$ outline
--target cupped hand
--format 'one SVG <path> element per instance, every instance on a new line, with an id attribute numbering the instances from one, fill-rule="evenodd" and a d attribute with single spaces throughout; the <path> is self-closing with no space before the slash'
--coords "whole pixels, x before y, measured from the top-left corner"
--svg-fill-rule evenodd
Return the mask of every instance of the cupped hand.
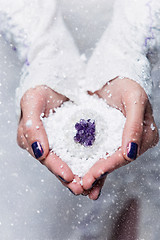
<path id="1" fill-rule="evenodd" d="M 115 108 L 121 111 L 126 118 L 122 139 L 122 146 L 111 156 L 106 159 L 101 159 L 94 164 L 94 165 L 83 178 L 83 187 L 86 191 L 85 190 L 86 195 L 88 194 L 90 198 L 96 200 L 100 194 L 101 189 L 104 183 L 106 176 L 110 173 L 116 169 L 129 163 L 134 160 L 140 155 L 146 151 L 150 148 L 156 145 L 159 139 L 158 130 L 153 117 L 151 105 L 147 96 L 143 88 L 139 84 L 134 81 L 130 79 L 125 78 L 121 79 L 117 77 L 108 83 L 101 89 L 93 93 L 89 92 L 89 94 L 95 94 L 104 99 L 106 103 Z"/>
<path id="2" fill-rule="evenodd" d="M 46 86 L 37 86 L 37 87 L 29 89 L 23 96 L 21 100 L 21 116 L 18 128 L 17 141 L 20 147 L 27 150 L 32 156 L 40 161 L 44 165 L 61 181 L 63 185 L 67 187 L 75 194 L 81 194 L 83 191 L 79 178 L 73 174 L 71 170 L 66 163 L 61 160 L 57 155 L 50 151 L 49 146 L 48 139 L 40 117 L 47 117 L 51 109 L 53 112 L 55 108 L 60 107 L 62 103 L 68 100 L 66 97 L 54 91 Z"/>

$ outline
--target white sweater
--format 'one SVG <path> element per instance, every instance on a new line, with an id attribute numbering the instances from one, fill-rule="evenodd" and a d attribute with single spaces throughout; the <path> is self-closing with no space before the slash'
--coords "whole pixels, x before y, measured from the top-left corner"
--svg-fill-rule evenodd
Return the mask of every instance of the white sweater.
<path id="1" fill-rule="evenodd" d="M 68 5 L 64 1 L 42 0 L 17 0 L 16 4 L 11 0 L 4 1 L 0 0 L 0 31 L 18 53 L 20 60 L 24 63 L 19 87 L 16 92 L 17 110 L 19 114 L 19 102 L 26 90 L 37 85 L 44 84 L 74 100 L 75 99 L 80 87 L 86 90 L 94 91 L 102 87 L 108 81 L 118 76 L 122 76 L 130 78 L 138 82 L 145 90 L 150 95 L 152 82 L 150 78 L 151 65 L 147 57 L 149 53 L 155 52 L 156 48 L 160 46 L 160 2 L 155 0 L 116 0 L 114 6 L 112 6 L 113 1 L 103 0 L 101 6 L 98 0 L 86 1 L 67 1 Z M 92 43 L 92 36 L 95 38 L 94 27 L 98 27 L 99 35 L 104 30 L 102 37 L 89 60 L 85 74 L 85 68 L 83 59 L 80 55 L 72 37 L 64 24 L 65 19 L 71 33 L 76 37 L 75 41 L 81 45 L 79 50 L 83 51 L 83 41 L 89 39 Z M 98 20 L 104 28 L 100 29 L 101 25 L 97 24 Z M 61 11 L 63 14 L 64 20 L 63 21 Z M 82 33 L 79 35 L 75 31 Z M 107 2 L 109 3 L 107 9 Z M 108 23 L 110 17 L 110 22 Z"/>

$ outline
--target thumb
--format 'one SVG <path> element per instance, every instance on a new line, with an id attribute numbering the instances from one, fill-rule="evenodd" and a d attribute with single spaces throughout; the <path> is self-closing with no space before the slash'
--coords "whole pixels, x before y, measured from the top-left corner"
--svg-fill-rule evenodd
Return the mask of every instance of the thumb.
<path id="1" fill-rule="evenodd" d="M 128 101 L 126 104 L 126 121 L 123 132 L 122 141 L 122 151 L 123 155 L 126 160 L 131 161 L 136 159 L 140 149 L 142 139 L 143 129 L 143 123 L 144 119 L 145 109 L 146 104 L 143 102 L 139 100 L 138 102 Z"/>
<path id="2" fill-rule="evenodd" d="M 37 94 L 32 94 L 24 97 L 21 103 L 22 113 L 23 133 L 25 138 L 28 145 L 30 154 L 37 159 L 41 160 L 45 158 L 48 155 L 49 151 L 49 145 L 47 136 L 42 122 L 40 118 L 40 115 L 44 112 L 45 108 L 45 96 L 44 98 L 36 93 Z"/>

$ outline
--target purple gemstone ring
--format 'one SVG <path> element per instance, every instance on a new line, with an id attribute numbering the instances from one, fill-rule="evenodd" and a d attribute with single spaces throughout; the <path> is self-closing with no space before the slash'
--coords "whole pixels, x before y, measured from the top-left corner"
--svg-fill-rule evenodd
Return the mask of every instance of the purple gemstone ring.
<path id="1" fill-rule="evenodd" d="M 82 145 L 86 147 L 91 146 L 92 146 L 95 140 L 95 121 L 90 119 L 86 120 L 82 119 L 79 120 L 81 121 L 75 124 L 75 128 L 77 131 L 76 136 L 74 136 L 74 140 L 76 143 L 80 143 Z"/>

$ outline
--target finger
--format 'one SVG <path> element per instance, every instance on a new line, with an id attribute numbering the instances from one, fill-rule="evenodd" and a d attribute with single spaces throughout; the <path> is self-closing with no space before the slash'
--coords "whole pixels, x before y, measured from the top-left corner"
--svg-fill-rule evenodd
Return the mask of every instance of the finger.
<path id="1" fill-rule="evenodd" d="M 151 148 L 157 144 L 158 140 L 158 135 L 155 136 L 154 132 L 153 131 L 150 127 L 145 127 L 144 129 L 143 138 L 140 151 L 140 155 L 147 151 L 150 147 Z"/>
<path id="2" fill-rule="evenodd" d="M 24 136 L 23 132 L 22 121 L 20 121 L 17 132 L 17 142 L 20 147 L 24 149 L 28 148 L 28 144 L 25 137 Z"/>
<path id="3" fill-rule="evenodd" d="M 79 177 L 75 175 L 73 180 L 71 180 L 73 181 L 67 184 L 64 184 L 71 192 L 72 193 L 75 195 L 78 195 L 82 194 L 84 190 L 81 183 L 81 179 Z"/>
<path id="4" fill-rule="evenodd" d="M 30 89 L 30 92 L 25 94 L 22 101 L 21 100 L 21 105 L 23 116 L 22 115 L 23 121 L 23 132 L 27 142 L 30 147 L 31 151 L 30 152 L 35 158 L 40 160 L 44 158 L 48 155 L 49 151 L 49 147 L 48 140 L 43 124 L 40 118 L 40 115 L 44 112 L 45 106 L 45 99 L 43 95 L 42 95 L 37 91 L 33 89 L 32 92 Z"/>
<path id="5" fill-rule="evenodd" d="M 30 153 L 32 153 L 32 149 L 31 148 L 28 144 L 28 142 L 27 142 L 25 137 L 23 133 L 23 129 L 19 124 L 17 135 L 17 142 L 19 146 L 23 149 L 24 149 Z M 34 157 L 33 154 L 32 156 Z"/>
<path id="6" fill-rule="evenodd" d="M 28 143 L 25 136 L 24 137 L 23 130 L 23 120 L 21 120 L 21 121 L 18 128 L 17 135 L 17 142 L 19 146 L 23 149 L 27 150 L 33 157 L 35 157 L 31 147 L 32 146 L 28 145 Z"/>
<path id="7" fill-rule="evenodd" d="M 124 157 L 121 149 L 119 149 L 111 156 L 106 159 L 103 158 L 99 160 L 93 165 L 89 171 L 83 178 L 83 188 L 86 190 L 90 190 L 95 185 L 95 181 L 99 180 L 105 177 L 110 173 L 116 169 L 121 167 L 129 163 Z"/>
<path id="8" fill-rule="evenodd" d="M 97 185 L 96 183 L 95 185 L 91 190 L 89 194 L 90 195 L 88 195 L 91 200 L 98 200 L 98 198 L 99 198 L 101 194 L 101 190 L 104 184 L 106 177 L 105 177 L 102 179 L 97 181 Z"/>
<path id="9" fill-rule="evenodd" d="M 52 152 L 50 152 L 46 158 L 42 160 L 39 161 L 44 165 L 55 175 L 64 183 L 68 183 L 74 180 L 74 176 L 71 170 L 66 163 L 61 160 L 57 155 Z"/>
<path id="10" fill-rule="evenodd" d="M 48 91 L 45 111 L 45 117 L 48 117 L 49 114 L 51 109 L 54 111 L 54 109 L 55 109 L 61 106 L 64 102 L 69 101 L 69 99 L 63 95 L 58 93 L 53 90 L 49 88 L 48 89 L 47 87 Z"/>
<path id="11" fill-rule="evenodd" d="M 91 192 L 88 190 L 83 190 L 82 194 L 80 195 L 87 196 L 89 196 L 87 195 Z"/>
<path id="12" fill-rule="evenodd" d="M 159 139 L 159 135 L 157 127 L 153 117 L 151 114 L 151 106 L 147 105 L 146 113 L 145 115 L 144 128 L 143 133 L 141 146 L 140 153 L 141 154 L 148 150 L 150 148 L 154 146 L 158 143 Z"/>
<path id="13" fill-rule="evenodd" d="M 122 141 L 122 148 L 123 154 L 126 159 L 130 161 L 135 160 L 139 152 L 141 145 L 143 130 L 143 126 L 144 116 L 146 108 L 146 104 L 148 103 L 146 96 L 143 93 L 139 96 L 135 95 L 137 94 L 127 96 L 126 100 L 124 103 L 125 110 L 126 114 L 126 121 L 123 132 Z"/>

